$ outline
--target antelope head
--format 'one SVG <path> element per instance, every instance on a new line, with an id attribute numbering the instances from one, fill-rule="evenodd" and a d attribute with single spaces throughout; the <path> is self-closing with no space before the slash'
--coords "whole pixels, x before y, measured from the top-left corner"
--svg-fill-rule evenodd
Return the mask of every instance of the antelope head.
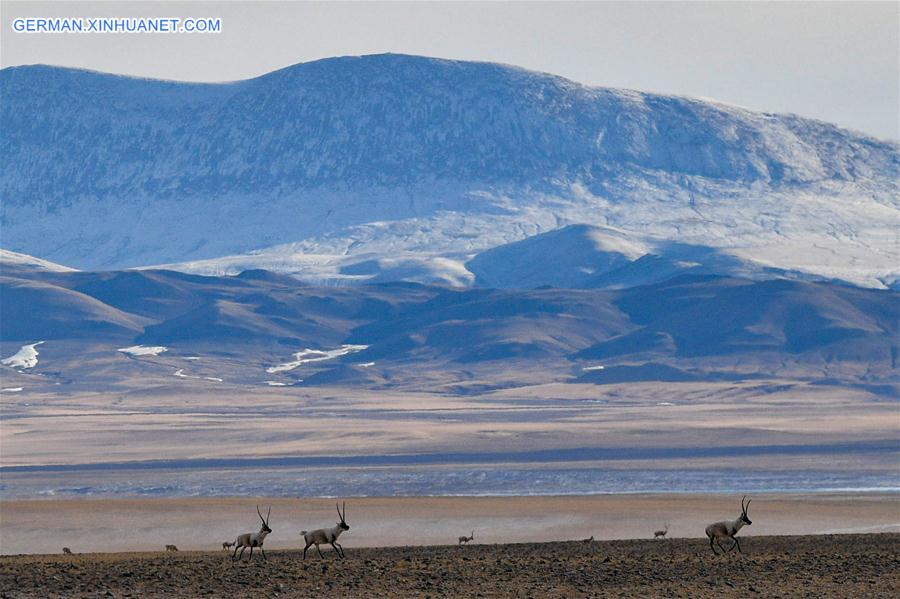
<path id="1" fill-rule="evenodd" d="M 259 507 L 257 504 L 257 511 L 262 523 L 260 533 L 271 533 L 272 529 L 269 527 L 268 522 L 271 511 L 271 507 L 268 508 L 267 514 L 266 518 L 263 518 L 259 509 Z"/>
<path id="2" fill-rule="evenodd" d="M 340 520 L 337 524 L 342 530 L 347 531 L 351 528 L 345 521 L 346 511 L 346 504 L 344 501 L 343 508 L 343 514 L 340 507 L 336 503 L 336 508 L 340 518 Z"/>
<path id="3" fill-rule="evenodd" d="M 746 505 L 744 503 L 744 499 L 746 499 L 746 495 L 742 499 L 742 512 L 739 520 L 743 522 L 743 523 L 747 525 L 751 525 L 752 523 L 748 516 L 747 511 L 749 504 L 752 500 L 747 500 Z"/>

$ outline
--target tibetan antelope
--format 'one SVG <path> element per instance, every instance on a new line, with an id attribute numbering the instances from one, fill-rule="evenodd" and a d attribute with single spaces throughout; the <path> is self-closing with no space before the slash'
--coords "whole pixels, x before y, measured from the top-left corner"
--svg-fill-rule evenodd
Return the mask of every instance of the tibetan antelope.
<path id="1" fill-rule="evenodd" d="M 177 552 L 178 548 L 174 545 L 170 544 L 165 546 L 165 550 L 168 552 Z"/>
<path id="2" fill-rule="evenodd" d="M 223 550 L 227 551 L 228 550 L 235 545 L 235 542 L 227 542 L 227 541 L 222 543 L 222 546 Z"/>
<path id="3" fill-rule="evenodd" d="M 664 529 L 658 530 L 653 533 L 654 535 L 654 539 L 662 537 L 664 538 L 667 534 L 669 527 L 669 523 L 666 523 Z"/>
<path id="4" fill-rule="evenodd" d="M 62 550 L 63 554 L 71 555 L 73 554 L 70 548 L 66 547 L 63 547 Z"/>
<path id="5" fill-rule="evenodd" d="M 593 542 L 594 541 L 594 537 L 592 535 L 590 538 L 584 539 L 581 542 L 585 544 L 589 544 Z"/>
<path id="6" fill-rule="evenodd" d="M 458 544 L 466 544 L 469 542 L 474 540 L 474 530 L 471 532 L 469 536 L 459 536 L 458 539 Z"/>
<path id="7" fill-rule="evenodd" d="M 741 501 L 742 509 L 742 513 L 738 518 L 732 521 L 721 521 L 712 524 L 705 528 L 705 533 L 709 539 L 711 548 L 714 554 L 717 554 L 714 543 L 725 553 L 731 550 L 736 546 L 741 554 L 742 552 L 738 540 L 735 535 L 745 525 L 751 525 L 752 523 L 748 516 L 747 511 L 751 499 L 744 504 L 745 495 Z M 731 538 L 734 544 L 726 551 L 720 541 L 725 538 Z"/>
<path id="8" fill-rule="evenodd" d="M 306 544 L 303 553 L 303 559 L 305 559 L 307 551 L 310 546 L 315 545 L 320 557 L 324 557 L 319 547 L 320 544 L 330 544 L 338 556 L 343 559 L 345 557 L 342 547 L 337 541 L 338 537 L 345 531 L 351 529 L 345 520 L 346 512 L 346 505 L 344 501 L 343 508 L 343 514 L 340 507 L 336 505 L 340 520 L 334 527 L 325 529 L 326 528 L 309 531 L 301 531 L 300 533 L 304 538 Z"/>
<path id="9" fill-rule="evenodd" d="M 269 507 L 266 518 L 263 518 L 257 504 L 257 511 L 262 523 L 259 531 L 255 533 L 245 533 L 238 536 L 234 544 L 235 548 L 232 557 L 232 561 L 237 560 L 241 560 L 244 550 L 249 546 L 250 552 L 248 560 L 252 560 L 252 554 L 255 547 L 259 548 L 264 560 L 267 560 L 263 547 L 265 537 L 273 531 L 269 526 L 268 522 L 271 511 L 271 507 Z M 238 555 L 238 549 L 240 549 L 240 555 Z"/>

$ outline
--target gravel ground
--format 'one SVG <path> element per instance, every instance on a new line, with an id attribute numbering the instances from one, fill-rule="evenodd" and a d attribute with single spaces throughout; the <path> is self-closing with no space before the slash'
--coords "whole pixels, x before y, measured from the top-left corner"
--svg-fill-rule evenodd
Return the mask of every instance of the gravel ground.
<path id="1" fill-rule="evenodd" d="M 900 534 L 745 537 L 741 544 L 744 554 L 712 555 L 704 539 L 685 539 L 542 543 L 353 549 L 345 546 L 347 558 L 339 561 L 328 551 L 323 560 L 311 550 L 305 562 L 300 551 L 269 551 L 267 563 L 254 557 L 253 562 L 232 563 L 226 553 L 203 552 L 9 556 L 0 558 L 0 597 L 183 597 L 206 596 L 308 597 L 598 597 L 892 597 L 900 593 Z"/>

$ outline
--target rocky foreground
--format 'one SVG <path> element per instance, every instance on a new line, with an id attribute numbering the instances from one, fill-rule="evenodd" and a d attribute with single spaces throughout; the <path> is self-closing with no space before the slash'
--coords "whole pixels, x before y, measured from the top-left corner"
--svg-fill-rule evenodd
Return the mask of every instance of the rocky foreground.
<path id="1" fill-rule="evenodd" d="M 193 552 L 9 556 L 0 558 L 0 597 L 191 597 L 195 596 L 324 597 L 707 597 L 717 596 L 804 597 L 891 597 L 900 590 L 900 534 L 747 537 L 742 541 L 743 554 L 713 555 L 703 539 L 687 539 L 541 543 L 525 544 L 376 548 L 356 549 L 345 545 L 347 559 L 338 561 L 330 551 L 322 559 L 312 551 L 304 562 L 299 551 L 268 551 L 268 559 L 233 564 L 225 552 Z"/>

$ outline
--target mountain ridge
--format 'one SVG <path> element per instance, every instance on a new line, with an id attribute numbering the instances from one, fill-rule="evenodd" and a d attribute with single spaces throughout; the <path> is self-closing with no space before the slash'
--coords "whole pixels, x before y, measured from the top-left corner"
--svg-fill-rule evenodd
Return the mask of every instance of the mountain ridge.
<path id="1" fill-rule="evenodd" d="M 583 289 L 471 289 L 391 283 L 344 288 L 316 288 L 285 277 L 256 271 L 252 276 L 204 277 L 170 271 L 60 272 L 33 266 L 0 276 L 0 297 L 5 312 L 0 333 L 4 351 L 12 355 L 20 346 L 44 340 L 41 351 L 52 371 L 55 360 L 76 361 L 87 350 L 102 363 L 124 359 L 116 349 L 138 345 L 166 348 L 162 372 L 201 371 L 240 385 L 301 384 L 407 386 L 414 388 L 438 383 L 480 389 L 546 381 L 604 384 L 619 381 L 736 381 L 785 376 L 809 383 L 824 380 L 896 393 L 898 292 L 788 279 L 756 281 L 712 275 L 682 274 L 662 282 L 615 290 Z M 333 356 L 319 361 L 291 360 L 296 354 Z M 118 375 L 106 373 L 101 384 L 113 383 Z"/>

